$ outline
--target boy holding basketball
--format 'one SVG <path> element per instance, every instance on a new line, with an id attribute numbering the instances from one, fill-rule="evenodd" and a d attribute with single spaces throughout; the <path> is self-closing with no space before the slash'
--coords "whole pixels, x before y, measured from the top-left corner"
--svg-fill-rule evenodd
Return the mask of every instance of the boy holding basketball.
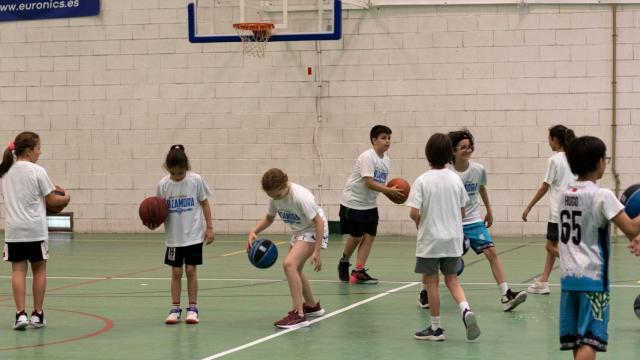
<path id="1" fill-rule="evenodd" d="M 361 284 L 378 284 L 378 279 L 372 277 L 366 272 L 365 265 L 370 253 L 377 231 L 379 217 L 376 201 L 378 194 L 381 192 L 394 199 L 399 199 L 404 195 L 402 191 L 396 187 L 389 187 L 385 185 L 390 169 L 390 158 L 386 155 L 391 143 L 391 129 L 382 125 L 375 125 L 370 132 L 370 140 L 373 148 L 360 154 L 356 161 L 352 174 L 349 176 L 342 194 L 339 211 L 341 230 L 342 234 L 349 234 L 349 238 L 345 241 L 343 253 L 338 265 L 338 273 L 340 281 Z M 349 274 L 349 260 L 356 248 L 358 249 L 355 269 Z"/>
<path id="2" fill-rule="evenodd" d="M 560 332 L 561 350 L 572 350 L 574 359 L 595 359 L 597 351 L 606 351 L 608 342 L 609 298 L 610 221 L 619 227 L 629 239 L 633 239 L 630 245 L 631 251 L 637 251 L 640 247 L 637 236 L 640 231 L 640 216 L 631 220 L 626 214 L 622 205 L 611 190 L 600 188 L 596 183 L 603 176 L 609 159 L 606 155 L 606 146 L 600 139 L 590 136 L 583 136 L 572 141 L 569 145 L 566 154 L 571 171 L 579 177 L 559 196 L 559 252 L 561 277 Z"/>
<path id="3" fill-rule="evenodd" d="M 157 187 L 156 196 L 165 199 L 169 210 L 169 214 L 165 222 L 166 245 L 165 264 L 171 266 L 171 290 L 172 304 L 169 314 L 165 320 L 165 324 L 175 324 L 179 322 L 182 312 L 180 303 L 183 268 L 186 273 L 189 306 L 187 307 L 186 324 L 199 324 L 199 312 L 197 306 L 198 281 L 196 266 L 202 264 L 203 241 L 208 245 L 214 241 L 214 237 L 210 205 L 207 198 L 211 193 L 205 181 L 200 175 L 190 171 L 190 165 L 183 145 L 172 145 L 166 157 L 164 167 L 170 174 L 161 179 Z M 153 229 L 160 224 L 144 224 Z"/>
<path id="4" fill-rule="evenodd" d="M 512 310 L 527 299 L 527 293 L 523 291 L 514 292 L 509 288 L 504 271 L 488 229 L 492 225 L 493 217 L 486 185 L 486 172 L 482 165 L 470 159 L 474 149 L 474 138 L 468 130 L 460 130 L 447 133 L 453 148 L 453 163 L 450 169 L 460 177 L 463 183 L 469 199 L 465 206 L 465 214 L 462 222 L 465 241 L 469 240 L 469 246 L 477 254 L 484 254 L 489 262 L 493 276 L 500 290 L 502 306 L 505 313 Z M 423 289 L 419 297 L 419 305 L 424 308 L 428 306 L 426 290 Z M 482 219 L 480 212 L 480 196 L 486 206 L 486 216 Z"/>
<path id="5" fill-rule="evenodd" d="M 3 255 L 5 261 L 11 262 L 12 273 L 11 277 L 13 297 L 16 305 L 15 321 L 13 326 L 14 330 L 23 330 L 30 325 L 36 328 L 44 327 L 46 323 L 43 308 L 46 286 L 46 265 L 48 257 L 48 227 L 46 215 L 46 206 L 64 207 L 70 201 L 69 194 L 61 195 L 57 192 L 64 193 L 64 189 L 55 186 L 49 178 L 45 169 L 36 164 L 41 154 L 40 136 L 32 132 L 22 132 L 5 148 L 0 167 L 0 174 L 5 210 L 5 241 Z M 30 263 L 32 274 L 33 311 L 28 319 L 26 309 L 26 275 Z"/>
<path id="6" fill-rule="evenodd" d="M 274 323 L 276 327 L 288 329 L 304 327 L 309 325 L 308 317 L 315 317 L 324 315 L 325 311 L 318 302 L 314 299 L 309 282 L 303 272 L 305 262 L 310 258 L 315 271 L 320 271 L 322 266 L 320 250 L 327 248 L 328 238 L 328 225 L 323 211 L 316 203 L 313 194 L 307 189 L 300 185 L 288 181 L 288 175 L 280 169 L 271 168 L 262 176 L 262 188 L 270 198 L 268 212 L 254 227 L 248 234 L 248 250 L 261 231 L 267 229 L 274 221 L 276 214 L 294 231 L 290 243 L 289 252 L 284 261 L 283 267 L 289 285 L 293 308 L 286 316 Z"/>
<path id="7" fill-rule="evenodd" d="M 469 341 L 481 335 L 475 314 L 471 311 L 456 273 L 458 262 L 463 251 L 463 234 L 462 221 L 465 211 L 465 204 L 470 201 L 460 177 L 446 167 L 452 158 L 451 142 L 446 134 L 436 133 L 431 136 L 426 145 L 425 153 L 431 169 L 417 178 L 412 186 L 406 205 L 410 207 L 410 217 L 415 223 L 418 230 L 416 252 L 415 272 L 422 274 L 427 283 L 430 308 L 431 325 L 424 330 L 415 333 L 414 337 L 421 340 L 444 341 L 444 331 L 441 327 L 440 315 L 439 272 L 443 273 L 446 285 L 459 307 Z"/>

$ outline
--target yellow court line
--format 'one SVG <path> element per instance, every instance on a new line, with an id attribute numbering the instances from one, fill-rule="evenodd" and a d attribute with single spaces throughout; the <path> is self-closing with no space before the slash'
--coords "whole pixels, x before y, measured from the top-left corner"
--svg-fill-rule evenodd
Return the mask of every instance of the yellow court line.
<path id="1" fill-rule="evenodd" d="M 247 252 L 247 250 L 239 250 L 241 251 L 237 251 L 221 255 L 223 257 L 236 255 L 241 254 L 246 254 Z M 274 245 L 281 245 L 287 243 L 284 241 L 279 241 L 274 243 L 276 244 Z"/>

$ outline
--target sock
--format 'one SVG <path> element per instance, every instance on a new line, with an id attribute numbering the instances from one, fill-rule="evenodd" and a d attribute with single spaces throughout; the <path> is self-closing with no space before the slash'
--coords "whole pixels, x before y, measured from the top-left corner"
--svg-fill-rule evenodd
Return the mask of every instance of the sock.
<path id="1" fill-rule="evenodd" d="M 343 252 L 342 258 L 339 260 L 343 262 L 347 262 L 349 261 L 349 257 L 345 254 Z"/>
<path id="2" fill-rule="evenodd" d="M 364 264 L 356 264 L 355 270 L 363 270 L 364 268 Z"/>
<path id="3" fill-rule="evenodd" d="M 431 327 L 434 331 L 435 330 L 441 327 L 441 323 L 440 316 L 432 316 L 431 319 Z"/>
<path id="4" fill-rule="evenodd" d="M 197 306 L 197 302 L 189 302 L 189 307 L 195 307 Z"/>
<path id="5" fill-rule="evenodd" d="M 501 282 L 503 283 L 499 283 L 498 285 L 501 292 L 501 295 L 505 295 L 507 292 L 509 288 L 507 282 Z"/>
<path id="6" fill-rule="evenodd" d="M 427 284 L 423 283 L 422 284 L 422 290 L 428 290 L 428 288 Z"/>
<path id="7" fill-rule="evenodd" d="M 179 309 L 180 309 L 180 303 L 172 303 L 172 308 Z"/>
<path id="8" fill-rule="evenodd" d="M 458 304 L 459 306 L 459 308 L 462 314 L 464 315 L 464 311 L 468 309 L 470 309 L 469 305 L 467 301 L 463 301 Z"/>

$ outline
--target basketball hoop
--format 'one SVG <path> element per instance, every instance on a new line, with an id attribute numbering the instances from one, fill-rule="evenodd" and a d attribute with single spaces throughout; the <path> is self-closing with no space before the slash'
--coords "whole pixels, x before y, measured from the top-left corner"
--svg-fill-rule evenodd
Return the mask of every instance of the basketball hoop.
<path id="1" fill-rule="evenodd" d="M 274 24 L 266 22 L 254 22 L 250 23 L 234 23 L 233 26 L 237 31 L 243 45 L 243 53 L 250 56 L 257 57 L 264 57 L 266 47 L 267 43 L 271 37 Z"/>

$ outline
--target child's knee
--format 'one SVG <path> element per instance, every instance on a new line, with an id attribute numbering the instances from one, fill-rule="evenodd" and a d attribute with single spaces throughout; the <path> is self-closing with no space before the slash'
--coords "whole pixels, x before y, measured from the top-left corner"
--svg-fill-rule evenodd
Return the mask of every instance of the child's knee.
<path id="1" fill-rule="evenodd" d="M 187 266 L 186 269 L 186 275 L 188 278 L 192 278 L 196 276 L 197 274 L 196 266 Z"/>

